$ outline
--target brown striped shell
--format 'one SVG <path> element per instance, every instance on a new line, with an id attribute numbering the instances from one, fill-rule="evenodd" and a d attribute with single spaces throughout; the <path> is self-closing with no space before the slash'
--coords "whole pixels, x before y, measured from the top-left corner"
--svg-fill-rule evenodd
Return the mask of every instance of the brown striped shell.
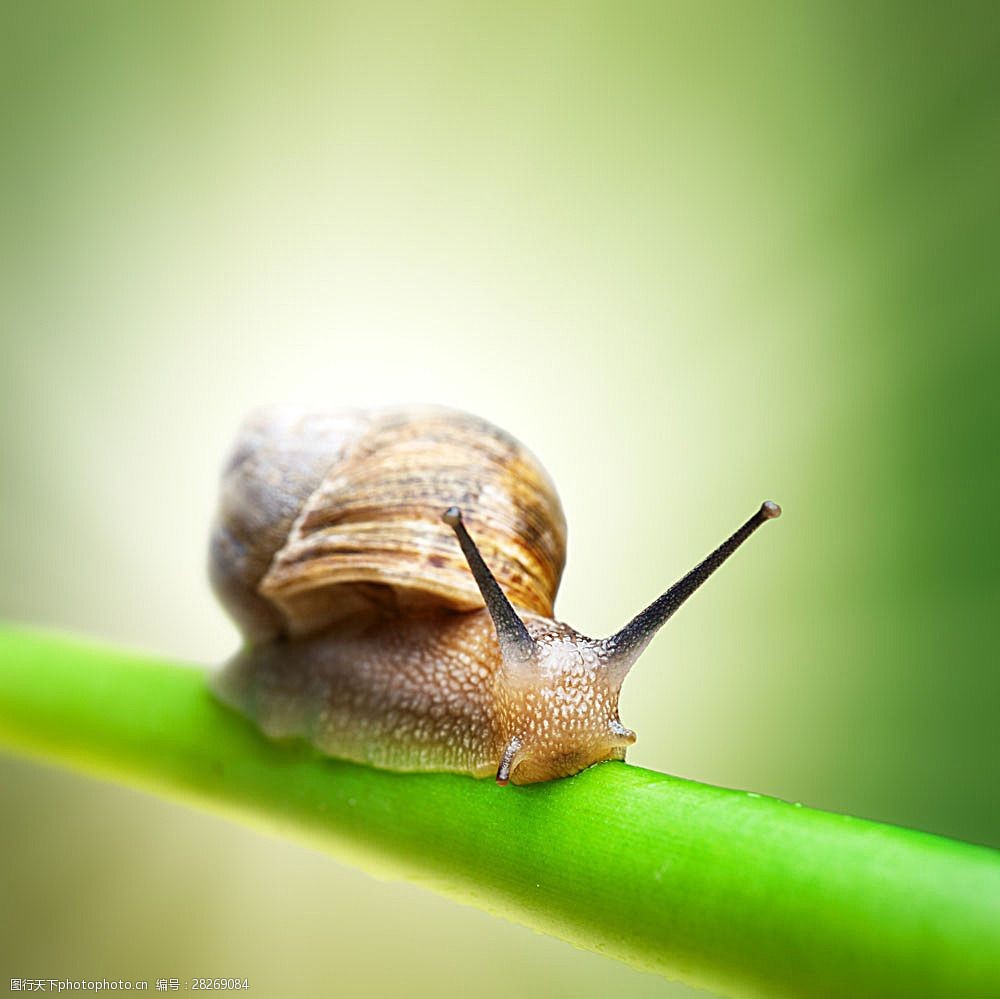
<path id="1" fill-rule="evenodd" d="M 451 530 L 440 520 L 444 508 L 460 505 L 487 561 L 512 603 L 526 611 L 550 618 L 565 560 L 566 524 L 554 487 L 536 458 L 511 436 L 478 417 L 441 408 L 311 411 L 284 408 L 259 410 L 245 421 L 223 476 L 222 495 L 210 553 L 211 577 L 220 598 L 251 642 L 284 634 L 296 637 L 318 633 L 333 625 L 434 608 L 462 611 L 483 607 L 483 600 Z"/>

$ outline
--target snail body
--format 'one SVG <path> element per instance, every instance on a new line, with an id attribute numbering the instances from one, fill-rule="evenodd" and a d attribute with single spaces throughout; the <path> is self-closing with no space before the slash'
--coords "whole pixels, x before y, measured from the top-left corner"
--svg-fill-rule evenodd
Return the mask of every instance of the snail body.
<path id="1" fill-rule="evenodd" d="M 754 529 L 781 510 L 768 503 L 724 544 L 619 632 L 607 639 L 590 639 L 553 618 L 553 606 L 565 560 L 565 521 L 555 489 L 535 457 L 509 435 L 474 416 L 442 409 L 415 408 L 374 411 L 261 410 L 245 422 L 223 476 L 222 496 L 210 551 L 210 572 L 217 594 L 244 634 L 245 645 L 221 671 L 215 686 L 222 699 L 254 719 L 269 737 L 303 737 L 329 755 L 400 771 L 453 771 L 522 784 L 567 776 L 604 760 L 621 760 L 636 737 L 618 718 L 618 695 L 625 675 L 663 622 Z"/>

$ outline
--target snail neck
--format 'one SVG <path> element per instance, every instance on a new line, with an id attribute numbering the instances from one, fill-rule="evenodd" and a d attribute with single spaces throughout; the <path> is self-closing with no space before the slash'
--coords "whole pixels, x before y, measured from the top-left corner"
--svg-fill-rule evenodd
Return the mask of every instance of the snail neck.
<path id="1" fill-rule="evenodd" d="M 340 629 L 296 639 L 278 639 L 244 647 L 218 674 L 213 685 L 223 701 L 252 718 L 272 738 L 304 737 L 328 755 L 396 770 L 437 770 L 492 775 L 496 771 L 494 690 L 501 663 L 491 622 L 485 611 L 457 613 L 438 611 L 416 616 L 388 619 L 358 632 Z"/>

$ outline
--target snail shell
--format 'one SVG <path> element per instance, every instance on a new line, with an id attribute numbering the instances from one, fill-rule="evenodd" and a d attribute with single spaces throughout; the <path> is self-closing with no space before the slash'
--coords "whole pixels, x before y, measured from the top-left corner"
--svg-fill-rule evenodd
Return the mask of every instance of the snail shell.
<path id="1" fill-rule="evenodd" d="M 303 638 L 349 620 L 367 624 L 372 619 L 434 608 L 465 611 L 483 606 L 483 599 L 451 531 L 441 521 L 441 510 L 454 504 L 464 509 L 484 556 L 510 600 L 523 609 L 549 618 L 565 562 L 566 522 L 554 487 L 535 457 L 511 436 L 473 415 L 437 408 L 310 412 L 282 408 L 257 411 L 244 424 L 223 477 L 222 498 L 211 545 L 210 572 L 217 593 L 248 639 L 259 642 L 280 635 Z"/>

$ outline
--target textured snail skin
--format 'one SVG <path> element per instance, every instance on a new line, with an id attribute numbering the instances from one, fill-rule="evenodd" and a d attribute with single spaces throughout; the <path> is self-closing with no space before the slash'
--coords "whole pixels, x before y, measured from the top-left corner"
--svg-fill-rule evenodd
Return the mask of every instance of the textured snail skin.
<path id="1" fill-rule="evenodd" d="M 505 749 L 515 737 L 520 745 L 511 766 L 510 780 L 519 785 L 569 775 L 603 760 L 620 759 L 635 736 L 617 723 L 618 687 L 606 683 L 595 654 L 588 663 L 579 643 L 589 643 L 565 625 L 527 614 L 524 619 L 540 650 L 539 661 L 521 675 L 510 676 L 503 666 L 493 624 L 485 609 L 466 613 L 436 613 L 377 623 L 355 635 L 325 635 L 248 647 L 229 664 L 216 685 L 222 699 L 255 719 L 269 737 L 303 737 L 329 755 L 399 771 L 452 771 L 492 778 Z"/>
<path id="2" fill-rule="evenodd" d="M 303 737 L 329 755 L 401 771 L 440 770 L 494 777 L 505 760 L 502 782 L 529 783 L 569 775 L 602 760 L 621 759 L 635 736 L 618 722 L 618 691 L 625 671 L 609 668 L 592 641 L 550 618 L 565 558 L 565 522 L 556 491 L 535 457 L 505 432 L 471 415 L 439 409 L 307 412 L 284 408 L 258 411 L 245 422 L 224 472 L 220 508 L 210 550 L 210 574 L 217 593 L 243 632 L 246 644 L 216 679 L 217 693 L 274 737 Z M 535 640 L 536 653 L 530 662 L 504 663 L 495 628 L 453 533 L 440 521 L 444 508 L 460 505 L 486 561 Z"/>

